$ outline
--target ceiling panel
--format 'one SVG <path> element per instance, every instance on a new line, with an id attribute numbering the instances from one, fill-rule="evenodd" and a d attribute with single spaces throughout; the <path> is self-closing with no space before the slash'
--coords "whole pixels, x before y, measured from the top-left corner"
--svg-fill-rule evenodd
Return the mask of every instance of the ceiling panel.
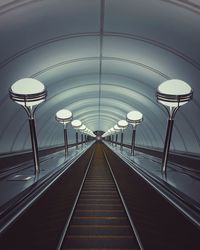
<path id="1" fill-rule="evenodd" d="M 171 148 L 176 150 L 200 154 L 200 121 L 199 117 L 200 105 L 200 90 L 199 86 L 200 72 L 200 55 L 199 51 L 200 37 L 200 5 L 198 1 L 164 0 L 114 0 L 47 0 L 33 1 L 29 0 L 15 1 L 6 1 L 2 0 L 0 4 L 0 24 L 1 40 L 0 51 L 1 55 L 0 64 L 0 102 L 1 106 L 0 113 L 1 117 L 0 132 L 0 153 L 18 151 L 30 148 L 30 143 L 26 139 L 29 134 L 26 114 L 23 109 L 9 99 L 8 90 L 12 83 L 21 78 L 28 77 L 33 77 L 43 82 L 47 88 L 48 94 L 47 100 L 38 109 L 36 115 L 37 134 L 40 148 L 61 144 L 63 139 L 61 130 L 55 120 L 55 113 L 62 108 L 69 108 L 73 113 L 75 118 L 80 119 L 92 130 L 106 130 L 113 126 L 120 119 L 124 119 L 130 110 L 140 110 L 144 115 L 144 121 L 138 129 L 138 145 L 156 148 L 162 148 L 166 129 L 167 115 L 165 109 L 157 103 L 155 93 L 159 84 L 167 79 L 176 78 L 189 82 L 194 91 L 194 97 L 192 101 L 180 109 L 176 116 Z M 131 128 L 125 130 L 125 141 L 129 144 Z M 69 138 L 72 142 L 74 138 L 74 130 L 69 125 Z"/>

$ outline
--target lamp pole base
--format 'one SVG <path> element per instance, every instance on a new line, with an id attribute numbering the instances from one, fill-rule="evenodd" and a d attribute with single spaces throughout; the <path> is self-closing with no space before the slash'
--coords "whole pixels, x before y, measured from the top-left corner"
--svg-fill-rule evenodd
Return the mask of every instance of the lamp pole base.
<path id="1" fill-rule="evenodd" d="M 76 132 L 76 149 L 78 149 L 78 132 Z"/>
<path id="2" fill-rule="evenodd" d="M 166 174 L 167 168 L 167 164 L 169 152 L 170 145 L 172 133 L 174 121 L 173 119 L 168 119 L 167 129 L 166 134 L 164 148 L 162 162 L 162 173 L 165 174 Z"/>
<path id="3" fill-rule="evenodd" d="M 135 140 L 136 130 L 134 127 L 132 133 L 132 138 L 131 151 L 131 155 L 134 156 Z"/>
<path id="4" fill-rule="evenodd" d="M 120 148 L 122 151 L 123 145 L 123 132 L 121 132 L 121 143 Z"/>
<path id="5" fill-rule="evenodd" d="M 36 133 L 35 126 L 35 122 L 34 118 L 29 118 L 29 125 L 30 129 L 31 139 L 32 146 L 33 156 L 35 167 L 35 175 L 39 174 L 40 171 L 39 160 L 38 147 Z"/>
<path id="6" fill-rule="evenodd" d="M 64 138 L 65 152 L 65 158 L 67 156 L 68 152 L 68 142 L 67 133 L 67 129 L 68 128 L 64 127 Z"/>

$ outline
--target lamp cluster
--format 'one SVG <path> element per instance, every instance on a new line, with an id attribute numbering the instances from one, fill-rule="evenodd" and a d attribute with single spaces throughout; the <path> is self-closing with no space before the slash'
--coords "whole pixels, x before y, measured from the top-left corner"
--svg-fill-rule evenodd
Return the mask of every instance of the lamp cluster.
<path id="1" fill-rule="evenodd" d="M 9 89 L 9 94 L 11 99 L 22 106 L 25 110 L 29 118 L 29 122 L 32 146 L 34 162 L 35 164 L 35 174 L 39 174 L 39 164 L 38 149 L 34 117 L 35 111 L 38 105 L 45 101 L 47 94 L 45 86 L 38 80 L 30 78 L 25 78 L 15 82 Z M 190 101 L 193 96 L 193 92 L 190 86 L 186 82 L 176 79 L 168 80 L 159 85 L 156 93 L 157 101 L 165 107 L 168 113 L 168 122 L 166 135 L 163 154 L 162 168 L 162 172 L 166 173 L 167 162 L 175 114 L 180 107 Z M 133 132 L 132 132 L 131 155 L 134 155 L 136 128 L 143 120 L 143 114 L 136 110 L 129 111 L 126 116 L 126 120 L 121 120 L 111 128 L 106 131 L 102 136 L 104 138 L 108 137 L 110 141 L 114 142 L 114 134 L 116 134 L 115 145 L 117 145 L 117 141 L 118 133 L 121 132 L 121 138 L 120 147 L 123 148 L 123 131 L 131 124 Z M 78 130 L 81 134 L 81 144 L 83 144 L 83 133 L 85 136 L 85 141 L 87 140 L 87 136 L 96 137 L 96 135 L 79 120 L 73 120 L 73 116 L 72 112 L 66 109 L 61 109 L 56 113 L 55 118 L 57 122 L 63 124 L 64 131 L 65 157 L 68 152 L 67 131 L 67 125 L 71 122 L 72 127 L 76 130 L 76 147 L 78 147 Z"/>
<path id="2" fill-rule="evenodd" d="M 117 140 L 118 136 L 117 133 L 121 132 L 121 138 L 120 147 L 122 150 L 123 146 L 123 131 L 127 128 L 129 124 L 133 126 L 132 140 L 131 147 L 131 154 L 134 155 L 135 139 L 136 126 L 140 124 L 143 120 L 143 115 L 141 112 L 133 110 L 126 114 L 126 120 L 119 120 L 117 124 L 115 125 L 102 135 L 103 138 L 107 137 L 111 137 L 112 138 L 111 140 L 113 144 L 114 139 L 113 137 L 116 132 L 115 146 L 117 144 Z"/>
<path id="3" fill-rule="evenodd" d="M 73 120 L 71 123 L 72 127 L 76 130 L 81 132 L 82 133 L 83 133 L 92 137 L 96 137 L 96 136 L 92 131 L 92 130 L 88 128 L 83 124 L 82 123 L 80 120 Z"/>
<path id="4" fill-rule="evenodd" d="M 158 86 L 156 94 L 157 101 L 165 107 L 167 111 L 168 115 L 168 121 L 164 147 L 162 161 L 162 173 L 166 174 L 167 164 L 170 145 L 175 114 L 180 107 L 187 103 L 192 99 L 193 95 L 193 91 L 191 87 L 185 82 L 181 80 L 176 79 L 172 79 L 163 82 Z M 120 144 L 121 150 L 123 145 L 123 130 L 127 128 L 128 124 L 132 125 L 133 130 L 132 135 L 131 151 L 131 155 L 134 155 L 135 140 L 136 132 L 136 128 L 143 120 L 143 114 L 138 111 L 134 110 L 129 112 L 126 116 L 126 120 L 120 120 L 117 125 L 115 125 L 103 134 L 102 137 L 105 138 L 107 137 L 113 144 L 113 136 L 116 132 L 116 137 L 115 144 L 117 144 L 117 133 L 121 132 L 121 142 Z"/>
<path id="5" fill-rule="evenodd" d="M 80 131 L 81 135 L 81 144 L 83 144 L 83 134 L 85 134 L 85 142 L 87 141 L 87 137 L 86 135 L 88 135 L 92 137 L 95 137 L 94 133 L 83 124 L 82 123 L 80 120 L 73 120 L 73 116 L 72 112 L 66 109 L 60 109 L 56 114 L 56 119 L 58 122 L 63 124 L 64 128 L 64 135 L 65 153 L 65 158 L 68 152 L 68 148 L 67 133 L 67 124 L 71 122 L 72 127 L 75 129 L 76 133 L 76 148 L 78 148 L 78 131 Z"/>
<path id="6" fill-rule="evenodd" d="M 36 134 L 34 114 L 37 106 L 46 100 L 47 92 L 46 88 L 43 83 L 35 79 L 29 78 L 25 78 L 17 81 L 10 87 L 9 91 L 9 95 L 12 100 L 17 103 L 21 105 L 25 110 L 29 118 L 29 122 L 31 138 L 32 148 L 33 153 L 34 165 L 35 175 L 38 175 L 40 171 L 39 164 L 39 159 L 37 139 Z M 85 135 L 85 143 L 87 139 L 87 136 L 96 137 L 96 135 L 79 120 L 73 120 L 73 116 L 72 112 L 66 109 L 62 109 L 56 112 L 55 118 L 57 122 L 63 124 L 64 132 L 65 156 L 66 157 L 68 150 L 67 130 L 67 126 L 70 121 L 72 126 L 76 131 L 76 135 L 78 134 L 78 130 L 81 132 L 82 142 L 83 145 L 83 132 Z M 77 144 L 78 146 L 78 139 Z"/>

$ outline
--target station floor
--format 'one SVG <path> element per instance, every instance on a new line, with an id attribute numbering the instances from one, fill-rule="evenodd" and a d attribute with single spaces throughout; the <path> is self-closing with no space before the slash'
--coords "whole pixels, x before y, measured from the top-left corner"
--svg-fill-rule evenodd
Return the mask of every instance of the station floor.
<path id="1" fill-rule="evenodd" d="M 124 147 L 122 151 L 119 146 L 117 146 L 106 143 L 109 148 L 110 148 L 123 159 L 126 159 L 137 167 L 137 168 L 141 169 L 156 178 L 160 181 L 162 181 L 170 187 L 174 188 L 178 190 L 185 195 L 191 199 L 200 206 L 200 172 L 190 171 L 176 164 L 169 162 L 167 170 L 167 175 L 163 176 L 161 173 L 161 159 L 147 155 L 136 151 L 134 156 L 130 156 L 130 149 L 125 148 Z M 33 165 L 29 162 L 25 163 L 30 165 L 28 168 L 20 170 L 4 178 L 0 178 L 0 207 L 4 205 L 11 200 L 20 193 L 35 183 L 39 180 L 46 177 L 51 174 L 63 167 L 64 163 L 69 163 L 79 155 L 85 152 L 85 151 L 89 146 L 89 144 L 82 147 L 80 145 L 78 150 L 74 148 L 70 148 L 68 156 L 65 160 L 64 152 L 60 152 L 54 153 L 49 156 L 41 157 L 40 160 L 40 168 L 41 170 L 37 178 L 34 175 L 34 170 Z"/>

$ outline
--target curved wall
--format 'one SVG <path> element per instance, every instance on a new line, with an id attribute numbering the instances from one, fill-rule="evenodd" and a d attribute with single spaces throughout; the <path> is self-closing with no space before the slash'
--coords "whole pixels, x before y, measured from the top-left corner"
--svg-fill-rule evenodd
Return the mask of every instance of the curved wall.
<path id="1" fill-rule="evenodd" d="M 194 97 L 192 101 L 180 109 L 176 115 L 171 147 L 172 150 L 190 152 L 199 154 L 200 148 L 200 121 L 199 117 L 200 109 L 200 92 L 199 88 L 200 70 L 200 55 L 199 51 L 200 37 L 200 5 L 198 1 L 162 0 L 147 1 L 143 0 L 92 0 L 77 0 L 57 1 L 53 0 L 33 1 L 23 0 L 25 1 L 3 1 L 0 5 L 0 31 L 1 36 L 0 55 L 0 108 L 0 153 L 20 151 L 30 148 L 29 134 L 26 114 L 20 107 L 9 99 L 8 92 L 10 85 L 20 78 L 33 77 L 43 82 L 48 90 L 48 99 L 37 109 L 36 120 L 39 147 L 45 147 L 63 144 L 62 126 L 56 123 L 54 116 L 59 109 L 67 108 L 72 111 L 75 119 L 80 119 L 89 128 L 94 131 L 99 130 L 105 131 L 114 126 L 119 119 L 124 119 L 129 111 L 135 109 L 141 111 L 144 116 L 144 122 L 137 129 L 137 144 L 144 147 L 159 148 L 163 147 L 167 119 L 167 115 L 164 108 L 156 102 L 155 93 L 158 85 L 167 79 L 177 78 L 188 82 L 194 90 Z M 125 131 L 124 141 L 130 144 L 131 127 Z M 74 142 L 74 130 L 69 125 L 69 141 Z"/>

